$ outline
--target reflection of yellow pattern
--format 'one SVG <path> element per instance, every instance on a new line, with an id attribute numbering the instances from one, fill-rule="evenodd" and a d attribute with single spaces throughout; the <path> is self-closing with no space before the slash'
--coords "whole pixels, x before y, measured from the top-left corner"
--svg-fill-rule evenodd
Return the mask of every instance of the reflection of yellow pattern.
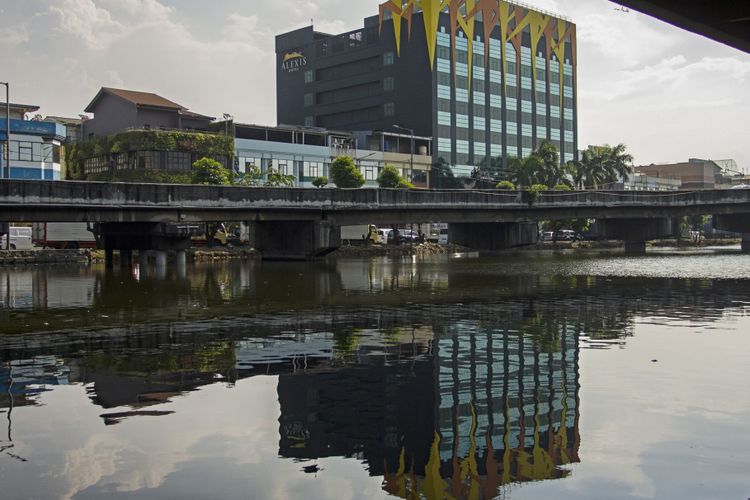
<path id="1" fill-rule="evenodd" d="M 469 80 L 471 78 L 473 53 L 472 49 L 475 33 L 475 21 L 480 15 L 483 20 L 485 51 L 485 63 L 489 53 L 489 42 L 493 28 L 498 27 L 500 34 L 503 70 L 507 70 L 506 43 L 511 42 L 516 48 L 516 57 L 520 61 L 520 46 L 522 33 L 525 28 L 529 29 L 531 41 L 532 67 L 534 81 L 536 81 L 536 59 L 540 41 L 544 35 L 546 42 L 546 59 L 550 58 L 553 53 L 556 57 L 560 67 L 560 100 L 563 95 L 563 66 L 566 41 L 571 44 L 574 60 L 570 62 L 575 66 L 575 48 L 576 38 L 575 25 L 564 20 L 511 4 L 504 0 L 389 0 L 380 6 L 380 28 L 388 12 L 392 16 L 396 47 L 399 54 L 401 47 L 401 31 L 402 19 L 407 22 L 408 31 L 411 32 L 411 18 L 415 11 L 422 11 L 430 67 L 434 68 L 434 63 L 440 12 L 446 9 L 450 13 L 452 50 L 455 62 L 456 38 L 458 29 L 462 29 L 468 43 Z"/>

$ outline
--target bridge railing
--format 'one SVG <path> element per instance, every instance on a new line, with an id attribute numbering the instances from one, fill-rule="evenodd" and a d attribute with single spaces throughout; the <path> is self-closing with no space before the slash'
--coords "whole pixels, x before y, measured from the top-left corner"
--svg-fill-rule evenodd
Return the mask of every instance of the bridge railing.
<path id="1" fill-rule="evenodd" d="M 732 204 L 750 203 L 750 190 L 712 190 L 655 192 L 633 191 L 545 191 L 536 196 L 526 191 L 474 190 L 426 190 L 264 188 L 195 185 L 107 183 L 94 182 L 0 180 L 0 205 L 29 204 L 99 206 L 115 207 L 229 208 L 288 208 L 318 210 L 391 208 L 418 209 L 437 207 L 445 209 L 522 208 L 638 206 L 649 207 Z"/>

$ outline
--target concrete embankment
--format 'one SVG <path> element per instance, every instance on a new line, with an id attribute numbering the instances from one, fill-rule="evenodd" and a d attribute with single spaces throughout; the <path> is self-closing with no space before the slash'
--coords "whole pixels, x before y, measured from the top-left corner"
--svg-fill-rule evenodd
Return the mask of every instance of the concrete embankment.
<path id="1" fill-rule="evenodd" d="M 333 258 L 351 258 L 384 257 L 399 258 L 413 256 L 418 256 L 418 257 L 434 255 L 450 254 L 469 251 L 468 249 L 453 244 L 445 245 L 439 245 L 435 243 L 428 242 L 419 244 L 387 245 L 359 245 L 343 246 L 327 256 Z"/>
<path id="2" fill-rule="evenodd" d="M 87 263 L 96 262 L 95 252 L 87 249 L 69 250 L 58 250 L 47 249 L 43 250 L 4 250 L 0 251 L 0 265 L 46 264 L 81 263 Z"/>

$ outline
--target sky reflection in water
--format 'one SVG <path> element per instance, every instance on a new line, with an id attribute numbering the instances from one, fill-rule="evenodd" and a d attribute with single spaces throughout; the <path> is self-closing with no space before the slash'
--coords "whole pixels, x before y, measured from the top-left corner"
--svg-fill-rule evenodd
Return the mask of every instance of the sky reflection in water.
<path id="1" fill-rule="evenodd" d="M 706 255 L 658 255 L 644 258 L 600 257 L 511 258 L 413 262 L 345 261 L 322 263 L 234 263 L 193 267 L 186 278 L 151 279 L 147 269 L 139 274 L 107 274 L 101 269 L 70 267 L 1 271 L 0 418 L 8 427 L 0 436 L 0 483 L 3 497 L 123 498 L 371 498 L 422 495 L 428 498 L 603 498 L 712 498 L 750 497 L 750 391 L 746 391 L 750 293 L 747 256 L 723 253 Z M 664 276 L 679 268 L 679 278 Z"/>

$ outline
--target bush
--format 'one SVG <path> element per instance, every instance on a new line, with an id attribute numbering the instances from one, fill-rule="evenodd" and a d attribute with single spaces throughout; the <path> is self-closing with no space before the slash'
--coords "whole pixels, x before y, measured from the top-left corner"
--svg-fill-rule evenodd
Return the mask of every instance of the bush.
<path id="1" fill-rule="evenodd" d="M 515 185 L 511 182 L 507 180 L 503 180 L 503 181 L 498 182 L 496 186 L 495 185 L 496 189 L 505 190 L 514 190 L 516 189 Z"/>
<path id="2" fill-rule="evenodd" d="M 193 175 L 192 179 L 194 184 L 223 185 L 228 185 L 232 183 L 232 173 L 217 161 L 209 158 L 204 157 L 193 163 Z"/>
<path id="3" fill-rule="evenodd" d="M 553 190 L 558 191 L 571 191 L 571 187 L 565 184 L 556 184 L 558 185 L 554 186 Z"/>
<path id="4" fill-rule="evenodd" d="M 534 184 L 528 188 L 529 193 L 531 202 L 532 201 L 536 200 L 541 192 L 549 190 L 548 186 L 543 184 Z"/>
<path id="5" fill-rule="evenodd" d="M 400 189 L 415 189 L 415 185 L 410 182 L 405 180 L 406 179 L 401 179 L 399 182 L 397 187 Z"/>
<path id="6" fill-rule="evenodd" d="M 318 176 L 313 179 L 312 183 L 314 187 L 320 188 L 325 187 L 329 182 L 328 178 L 324 176 Z"/>
<path id="7" fill-rule="evenodd" d="M 333 161 L 330 166 L 330 171 L 331 177 L 335 185 L 340 188 L 358 188 L 364 185 L 365 181 L 364 177 L 357 167 L 352 158 L 347 156 L 340 156 Z"/>

